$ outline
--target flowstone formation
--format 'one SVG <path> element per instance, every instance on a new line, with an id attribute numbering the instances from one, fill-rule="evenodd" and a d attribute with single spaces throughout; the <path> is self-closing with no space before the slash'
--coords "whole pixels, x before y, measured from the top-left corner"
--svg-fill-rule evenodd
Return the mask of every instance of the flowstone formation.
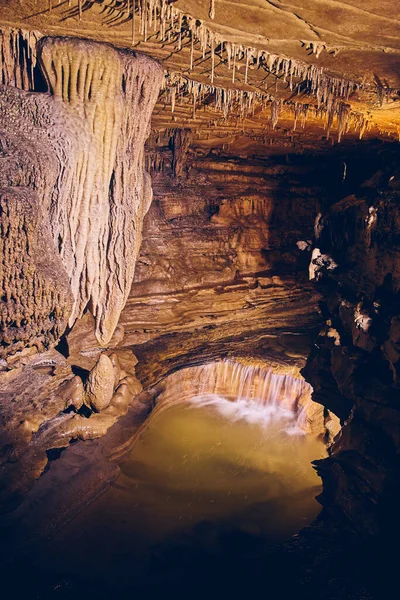
<path id="1" fill-rule="evenodd" d="M 89 308 L 96 319 L 96 334 L 100 342 L 106 343 L 111 339 L 132 283 L 136 255 L 140 246 L 142 221 L 151 201 L 151 188 L 144 170 L 144 142 L 147 136 L 151 114 L 163 76 L 160 67 L 149 58 L 88 41 L 58 38 L 44 38 L 39 45 L 40 63 L 53 97 L 21 94 L 21 110 L 27 105 L 28 131 L 43 140 L 42 128 L 48 130 L 48 138 L 38 152 L 43 154 L 46 144 L 55 156 L 49 159 L 58 171 L 51 177 L 42 173 L 48 162 L 41 159 L 29 183 L 35 190 L 42 191 L 40 186 L 46 186 L 45 208 L 54 240 L 69 278 L 74 301 L 69 317 L 69 327 Z M 18 137 L 19 131 L 15 94 L 8 106 L 6 99 L 9 89 L 4 87 L 2 109 L 4 116 L 3 135 Z M 14 158 L 9 158 L 3 185 L 20 185 L 17 172 L 23 171 L 22 178 L 32 171 L 32 166 L 24 163 L 13 172 Z M 12 80 L 6 54 L 4 62 L 4 81 L 17 84 L 21 81 L 17 76 Z M 43 110 L 43 104 L 47 104 L 47 113 L 34 114 L 35 103 Z M 7 46 L 22 41 L 10 32 Z M 16 60 L 21 56 L 14 50 L 12 57 Z M 50 122 L 53 114 L 58 120 L 57 124 Z M 36 61 L 31 54 L 32 67 Z"/>
<path id="2" fill-rule="evenodd" d="M 0 206 L 1 248 L 1 407 L 3 427 L 1 434 L 3 475 L 10 492 L 15 483 L 9 479 L 10 464 L 19 461 L 25 478 L 15 473 L 16 484 L 25 490 L 47 463 L 45 451 L 52 446 L 60 447 L 73 438 L 101 435 L 124 412 L 140 388 L 132 365 L 129 374 L 117 368 L 118 376 L 108 382 L 105 391 L 98 374 L 110 358 L 100 353 L 118 343 L 118 319 L 129 293 L 140 243 L 143 220 L 152 199 L 151 182 L 145 170 L 144 143 L 149 131 L 150 118 L 162 79 L 162 69 L 153 59 L 95 42 L 65 38 L 43 38 L 38 34 L 25 37 L 12 31 L 2 31 L 2 80 L 5 85 L 0 86 L 1 136 Z M 95 336 L 96 348 L 82 379 L 74 373 L 62 355 L 51 349 L 85 312 L 93 317 L 90 333 Z M 58 416 L 50 437 L 44 424 Z M 93 418 L 89 423 L 79 412 L 85 406 Z M 43 93 L 44 78 L 50 93 Z M 13 403 L 18 403 L 18 410 L 9 410 Z M 85 386 L 86 373 L 93 369 Z"/>
<path id="3" fill-rule="evenodd" d="M 70 327 L 89 305 L 96 321 L 96 334 L 100 342 L 106 343 L 111 339 L 132 283 L 136 257 L 140 245 L 142 221 L 151 201 L 151 189 L 144 172 L 144 142 L 147 137 L 150 118 L 162 76 L 161 69 L 148 58 L 85 41 L 52 38 L 42 41 L 40 59 L 52 93 L 63 100 L 87 124 L 91 137 L 89 144 L 82 146 L 73 181 L 75 188 L 68 195 L 68 203 L 56 209 L 59 226 L 60 252 L 70 278 L 75 301 L 70 320 Z"/>

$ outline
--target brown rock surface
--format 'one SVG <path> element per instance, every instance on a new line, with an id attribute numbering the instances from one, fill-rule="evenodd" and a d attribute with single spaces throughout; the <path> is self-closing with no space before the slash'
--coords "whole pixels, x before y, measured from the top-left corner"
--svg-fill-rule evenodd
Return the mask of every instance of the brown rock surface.
<path id="1" fill-rule="evenodd" d="M 280 368 L 301 368 L 314 389 L 315 411 L 329 430 L 326 408 L 338 415 L 346 425 L 329 458 L 317 465 L 324 480 L 324 512 L 341 519 L 364 536 L 389 529 L 395 520 L 399 495 L 399 443 L 398 391 L 400 347 L 399 334 L 399 174 L 396 144 L 400 128 L 399 93 L 399 10 L 396 2 L 314 0 L 282 2 L 220 0 L 210 8 L 209 0 L 147 0 L 136 4 L 135 22 L 126 0 L 58 3 L 46 0 L 0 0 L 1 148 L 2 228 L 17 233 L 3 243 L 2 351 L 0 404 L 2 460 L 7 502 L 18 500 L 45 468 L 48 450 L 65 448 L 71 441 L 102 436 L 131 405 L 144 386 L 147 412 L 165 376 L 180 377 L 177 371 L 226 357 L 269 361 Z M 154 200 L 145 222 L 142 248 L 131 288 L 142 235 L 142 224 L 153 194 L 144 162 L 154 177 Z M 68 322 L 73 327 L 55 352 L 35 354 L 54 345 Z M 82 406 L 84 381 L 91 394 L 93 412 Z M 132 47 L 162 61 L 163 69 L 153 60 L 126 49 Z M 145 150 L 151 115 L 153 134 Z M 23 247 L 22 265 L 15 259 Z M 317 339 L 314 332 L 326 321 Z M 33 236 L 34 220 L 41 222 Z M 126 439 L 115 448 L 130 446 Z"/>
<path id="2" fill-rule="evenodd" d="M 319 146 L 324 130 L 342 137 L 390 135 L 397 139 L 400 120 L 398 104 L 399 75 L 398 10 L 396 3 L 358 0 L 343 2 L 328 0 L 302 0 L 286 3 L 257 0 L 222 0 L 217 3 L 213 20 L 209 17 L 210 0 L 147 0 L 137 4 L 134 21 L 131 0 L 122 0 L 116 5 L 108 0 L 92 2 L 71 1 L 67 7 L 52 0 L 2 0 L 1 25 L 31 29 L 33 34 L 24 31 L 22 49 L 39 31 L 54 35 L 70 35 L 113 43 L 118 46 L 137 49 L 162 61 L 168 74 L 166 90 L 158 107 L 157 118 L 159 124 L 208 130 L 211 121 L 214 135 L 223 143 L 238 145 L 245 143 L 267 154 L 272 144 L 280 152 L 285 146 L 299 149 L 309 146 L 310 137 Z M 239 133 L 236 121 L 237 113 L 244 112 L 249 117 Z M 207 107 L 204 114 L 193 115 L 194 105 Z M 306 136 L 299 131 L 303 118 L 308 122 Z M 165 110 L 165 103 L 176 106 L 173 116 Z M 234 117 L 227 121 L 220 117 L 228 111 Z M 243 98 L 237 102 L 236 90 Z M 10 79 L 10 68 L 5 72 Z"/>
<path id="3" fill-rule="evenodd" d="M 59 338 L 65 329 L 72 307 L 72 296 L 67 275 L 52 239 L 48 218 L 42 209 L 36 192 L 26 187 L 11 187 L 0 190 L 0 359 L 28 347 L 34 347 L 40 352 L 53 345 Z"/>
<path id="4" fill-rule="evenodd" d="M 86 386 L 87 403 L 98 413 L 110 405 L 114 389 L 114 368 L 113 364 L 106 354 L 101 354 L 96 364 L 90 372 L 89 375 Z"/>
<path id="5" fill-rule="evenodd" d="M 151 161 L 156 170 L 153 174 L 154 201 L 146 218 L 142 248 L 131 293 L 121 317 L 126 335 L 116 350 L 131 348 L 139 359 L 138 372 L 145 387 L 177 367 L 225 356 L 266 356 L 277 361 L 301 364 L 308 352 L 311 330 L 319 325 L 318 298 L 307 278 L 306 271 L 310 253 L 298 249 L 297 241 L 312 239 L 315 207 L 327 192 L 318 179 L 319 166 L 303 160 L 277 158 L 268 162 L 227 157 L 201 157 L 189 152 L 180 178 L 173 177 L 173 153 L 167 139 L 159 137 L 158 146 L 150 145 Z"/>

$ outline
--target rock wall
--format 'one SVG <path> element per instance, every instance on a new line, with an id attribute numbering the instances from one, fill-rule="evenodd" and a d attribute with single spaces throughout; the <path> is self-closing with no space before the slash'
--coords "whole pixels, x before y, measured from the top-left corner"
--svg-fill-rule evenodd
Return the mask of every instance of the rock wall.
<path id="1" fill-rule="evenodd" d="M 80 153 L 80 144 L 88 143 L 88 133 L 83 123 L 73 117 L 58 100 L 43 94 L 31 94 L 12 87 L 2 86 L 0 90 L 1 136 L 1 155 L 0 184 L 2 199 L 2 235 L 0 283 L 1 287 L 1 354 L 4 358 L 28 346 L 36 346 L 39 352 L 54 344 L 65 330 L 72 308 L 73 299 L 68 276 L 58 251 L 58 239 L 51 213 L 52 207 L 64 200 L 62 194 L 66 189 L 65 179 L 71 178 L 74 164 Z"/>
<path id="2" fill-rule="evenodd" d="M 227 356 L 266 357 L 273 361 L 303 365 L 309 349 L 310 339 L 319 323 L 318 298 L 307 278 L 308 251 L 299 248 L 297 241 L 312 239 L 315 204 L 324 191 L 316 181 L 311 188 L 306 182 L 316 167 L 306 161 L 282 158 L 266 161 L 243 159 L 226 156 L 198 155 L 191 150 L 180 167 L 181 176 L 174 176 L 175 148 L 166 135 L 157 145 L 153 137 L 149 149 L 149 165 L 153 171 L 153 187 L 155 198 L 145 221 L 143 242 L 132 289 L 120 321 L 125 331 L 125 338 L 119 345 L 119 351 L 132 351 L 139 358 L 138 371 L 145 385 L 153 384 L 171 370 Z"/>
<path id="3" fill-rule="evenodd" d="M 326 258 L 322 262 L 314 258 L 313 274 L 324 297 L 323 310 L 325 325 L 318 337 L 303 373 L 314 388 L 314 398 L 341 416 L 345 424 L 329 458 L 316 464 L 325 484 L 321 500 L 327 512 L 338 515 L 353 529 L 364 536 L 384 533 L 392 535 L 398 525 L 397 509 L 400 490 L 399 484 L 400 418 L 399 410 L 400 372 L 400 190 L 397 152 L 393 151 L 383 159 L 377 158 L 377 167 L 381 161 L 381 170 L 362 184 L 356 192 L 333 204 L 319 216 L 316 230 L 319 255 Z"/>
<path id="4" fill-rule="evenodd" d="M 41 351 L 57 341 L 65 329 L 72 306 L 72 297 L 67 276 L 56 248 L 52 241 L 48 220 L 43 213 L 37 194 L 25 187 L 10 187 L 0 191 L 0 254 L 2 258 L 0 284 L 0 358 L 32 346 Z"/>

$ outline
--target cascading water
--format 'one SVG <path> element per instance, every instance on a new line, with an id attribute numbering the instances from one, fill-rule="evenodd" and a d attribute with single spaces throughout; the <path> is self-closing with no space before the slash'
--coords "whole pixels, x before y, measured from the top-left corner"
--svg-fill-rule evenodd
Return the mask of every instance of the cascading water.
<path id="1" fill-rule="evenodd" d="M 158 398 L 158 402 L 161 407 L 176 403 L 187 402 L 194 407 L 212 407 L 222 416 L 232 421 L 243 420 L 266 428 L 272 425 L 288 435 L 303 435 L 316 432 L 321 433 L 324 429 L 324 417 L 322 408 L 311 401 L 312 388 L 308 383 L 292 374 L 283 374 L 263 366 L 248 365 L 231 360 L 225 360 L 182 370 L 173 374 L 168 378 L 165 386 Z"/>
<path id="2" fill-rule="evenodd" d="M 193 377 L 198 383 L 198 393 L 190 399 L 191 404 L 199 406 L 214 406 L 221 415 L 233 420 L 243 419 L 251 423 L 258 423 L 264 427 L 274 424 L 280 425 L 282 430 L 289 434 L 297 434 L 304 435 L 307 431 L 307 408 L 311 402 L 312 387 L 302 379 L 289 375 L 275 374 L 273 370 L 258 366 L 247 365 L 237 362 L 227 361 L 220 363 L 214 363 L 194 369 Z"/>

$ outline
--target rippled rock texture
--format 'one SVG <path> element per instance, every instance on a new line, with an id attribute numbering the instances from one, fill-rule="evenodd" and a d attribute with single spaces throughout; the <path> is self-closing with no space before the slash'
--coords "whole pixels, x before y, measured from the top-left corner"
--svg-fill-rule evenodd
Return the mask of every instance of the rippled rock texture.
<path id="1" fill-rule="evenodd" d="M 69 38 L 42 38 L 37 49 L 43 74 L 52 95 L 25 93 L 9 87 L 2 88 L 1 97 L 3 151 L 1 185 L 6 187 L 24 185 L 39 193 L 44 222 L 48 221 L 51 234 L 48 241 L 56 245 L 69 280 L 74 301 L 72 308 L 66 311 L 70 328 L 88 306 L 96 320 L 95 328 L 97 339 L 105 345 L 111 339 L 132 283 L 136 256 L 140 245 L 142 221 L 152 199 L 150 180 L 144 167 L 144 144 L 149 132 L 150 118 L 162 78 L 162 69 L 152 59 L 126 51 L 119 51 L 107 45 Z M 10 33 L 9 44 L 21 42 Z M 6 260 L 17 260 L 14 255 Z"/>

